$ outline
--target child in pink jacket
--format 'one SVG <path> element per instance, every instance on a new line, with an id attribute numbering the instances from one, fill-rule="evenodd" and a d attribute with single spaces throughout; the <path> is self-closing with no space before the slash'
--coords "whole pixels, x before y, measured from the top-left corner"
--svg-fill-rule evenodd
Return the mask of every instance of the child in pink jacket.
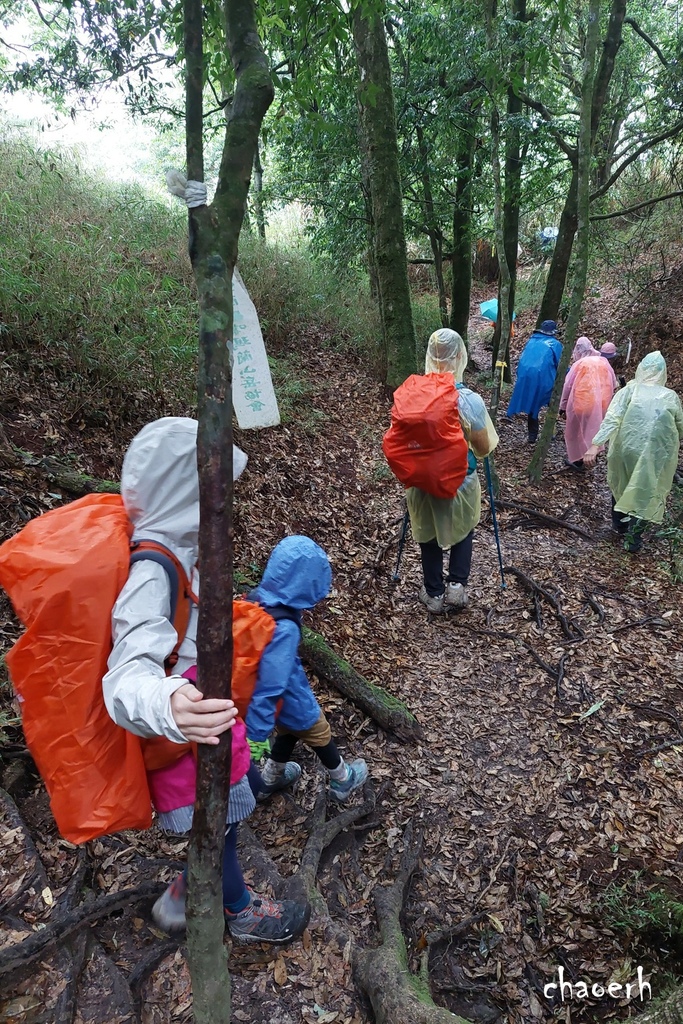
<path id="1" fill-rule="evenodd" d="M 103 684 L 105 704 L 114 721 L 142 738 L 162 737 L 174 744 L 200 743 L 217 744 L 222 733 L 232 728 L 232 766 L 223 863 L 223 901 L 227 928 L 235 941 L 285 943 L 304 932 L 310 912 L 308 905 L 291 901 L 273 902 L 247 889 L 237 857 L 237 824 L 253 812 L 260 776 L 250 769 L 250 753 L 244 727 L 231 700 L 205 699 L 196 686 L 196 651 L 197 606 L 194 598 L 185 637 L 177 651 L 177 663 L 168 667 L 178 639 L 171 619 L 173 579 L 164 563 L 147 557 L 131 564 L 128 578 L 111 613 L 113 646 Z M 197 422 L 189 418 L 167 417 L 147 425 L 132 441 L 124 460 L 121 482 L 121 495 L 134 528 L 133 541 L 154 540 L 173 553 L 191 581 L 195 596 L 198 592 L 199 493 L 196 452 Z M 148 773 L 149 788 L 161 828 L 182 835 L 191 829 L 196 787 L 196 766 L 193 752 L 180 746 L 177 760 Z M 181 873 L 157 901 L 152 911 L 155 922 L 167 931 L 185 928 L 186 872 Z M 246 464 L 246 456 L 236 448 L 233 461 L 237 477 Z"/>

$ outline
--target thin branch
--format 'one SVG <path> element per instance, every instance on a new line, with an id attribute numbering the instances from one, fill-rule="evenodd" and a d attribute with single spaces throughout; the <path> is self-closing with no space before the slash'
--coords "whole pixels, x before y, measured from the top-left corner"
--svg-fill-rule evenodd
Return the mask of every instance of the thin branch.
<path id="1" fill-rule="evenodd" d="M 627 216 L 642 209 L 647 208 L 660 202 L 683 196 L 683 190 L 678 190 L 640 203 L 625 209 L 607 214 L 594 215 L 590 217 L 591 222 L 607 220 Z"/>
<path id="2" fill-rule="evenodd" d="M 656 54 L 662 64 L 665 68 L 669 68 L 669 64 L 662 51 L 654 41 L 638 24 L 635 19 L 628 17 L 624 19 L 625 24 L 630 25 L 634 30 L 650 47 Z"/>
<path id="3" fill-rule="evenodd" d="M 674 137 L 683 132 L 683 121 L 679 121 L 671 128 L 647 140 L 629 155 L 619 166 L 605 183 L 601 187 L 591 194 L 591 201 L 593 201 L 606 193 L 627 167 L 636 160 L 639 156 L 653 148 L 658 143 Z"/>
<path id="4" fill-rule="evenodd" d="M 526 94 L 520 93 L 519 97 L 524 104 L 534 110 L 541 114 L 544 120 L 549 126 L 554 139 L 573 165 L 577 162 L 577 149 L 569 145 L 557 128 L 552 123 L 555 119 L 555 117 L 542 102 L 533 99 Z"/>

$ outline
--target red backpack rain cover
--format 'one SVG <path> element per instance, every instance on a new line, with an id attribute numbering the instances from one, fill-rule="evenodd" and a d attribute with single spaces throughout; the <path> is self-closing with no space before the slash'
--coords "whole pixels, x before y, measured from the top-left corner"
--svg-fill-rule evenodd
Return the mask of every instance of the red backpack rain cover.
<path id="1" fill-rule="evenodd" d="M 21 702 L 22 723 L 27 745 L 43 778 L 60 833 L 71 842 L 80 843 L 118 830 L 149 828 L 153 814 L 145 770 L 169 764 L 189 748 L 158 737 L 144 741 L 116 724 L 109 715 L 103 700 L 102 682 L 111 648 L 112 608 L 129 575 L 131 524 L 119 495 L 90 495 L 38 517 L 0 547 L 0 582 L 11 598 L 16 614 L 27 629 L 6 656 L 11 679 Z M 276 627 L 268 612 L 248 601 L 234 601 L 233 686 L 236 703 L 244 715 L 255 683 L 260 658 Z"/>
<path id="2" fill-rule="evenodd" d="M 391 426 L 384 436 L 382 447 L 391 470 L 404 487 L 417 487 L 437 498 L 453 498 L 466 477 L 468 465 L 468 446 L 464 437 L 458 413 L 458 393 L 451 373 L 412 375 L 394 392 L 394 402 L 391 412 Z"/>

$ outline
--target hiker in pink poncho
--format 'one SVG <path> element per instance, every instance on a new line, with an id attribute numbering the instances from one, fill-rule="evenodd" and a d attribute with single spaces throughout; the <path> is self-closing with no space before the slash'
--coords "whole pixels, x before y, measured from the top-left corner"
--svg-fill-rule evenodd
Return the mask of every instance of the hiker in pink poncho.
<path id="1" fill-rule="evenodd" d="M 566 413 L 565 440 L 567 455 L 567 464 L 578 470 L 583 470 L 583 456 L 600 426 L 618 384 L 613 370 L 608 359 L 602 357 L 587 337 L 580 337 L 576 343 L 572 357 L 572 364 L 565 379 L 560 404 L 560 412 Z"/>

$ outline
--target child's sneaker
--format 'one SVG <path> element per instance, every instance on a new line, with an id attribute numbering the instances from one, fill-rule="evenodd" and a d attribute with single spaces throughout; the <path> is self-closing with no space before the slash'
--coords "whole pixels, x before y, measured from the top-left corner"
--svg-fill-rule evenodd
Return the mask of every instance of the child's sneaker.
<path id="1" fill-rule="evenodd" d="M 284 771 L 277 776 L 271 781 L 266 781 L 266 772 L 262 774 L 261 788 L 256 799 L 259 802 L 264 802 L 274 793 L 294 786 L 301 776 L 302 770 L 299 764 L 295 762 L 287 762 L 284 767 Z"/>
<path id="2" fill-rule="evenodd" d="M 368 769 L 365 761 L 361 759 L 357 759 L 347 764 L 347 777 L 344 781 L 330 780 L 330 796 L 338 802 L 345 802 L 351 794 L 353 792 L 364 784 L 368 776 Z"/>
<path id="3" fill-rule="evenodd" d="M 181 931 L 186 928 L 185 906 L 187 886 L 185 875 L 181 872 L 152 907 L 152 918 L 159 927 L 170 933 Z"/>
<path id="4" fill-rule="evenodd" d="M 311 909 L 309 904 L 304 904 L 289 900 L 278 902 L 272 901 L 249 890 L 250 902 L 246 909 L 236 914 L 225 911 L 226 924 L 233 941 L 238 944 L 256 943 L 263 942 L 277 944 L 282 944 L 292 941 L 302 934 L 309 921 Z"/>

